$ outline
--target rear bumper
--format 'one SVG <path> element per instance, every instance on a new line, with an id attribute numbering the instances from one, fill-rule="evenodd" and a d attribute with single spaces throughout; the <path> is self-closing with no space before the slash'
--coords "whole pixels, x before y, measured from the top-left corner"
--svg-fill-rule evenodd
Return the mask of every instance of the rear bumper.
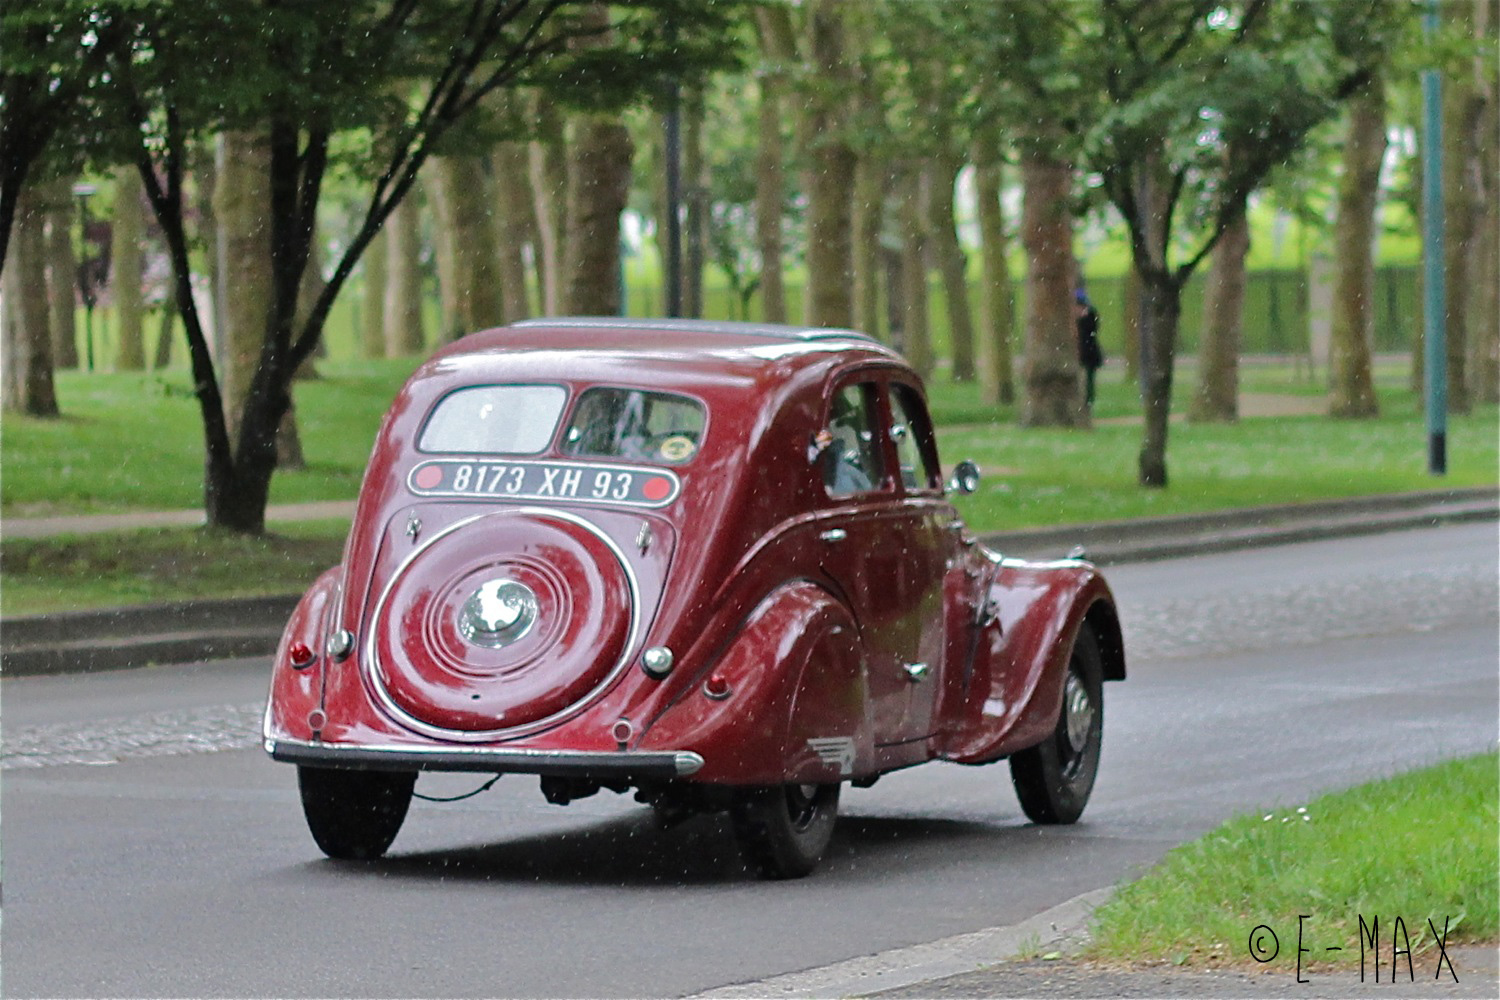
<path id="1" fill-rule="evenodd" d="M 669 779 L 689 776 L 703 767 L 703 757 L 690 751 L 640 752 L 559 751 L 516 748 L 424 748 L 405 746 L 355 746 L 266 738 L 263 746 L 274 760 L 295 764 L 365 770 L 512 773 L 602 779 Z"/>

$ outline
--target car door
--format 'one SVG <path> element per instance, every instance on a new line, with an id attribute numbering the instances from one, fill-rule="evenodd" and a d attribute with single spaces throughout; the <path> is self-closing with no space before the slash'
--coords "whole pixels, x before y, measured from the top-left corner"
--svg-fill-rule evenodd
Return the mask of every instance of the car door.
<path id="1" fill-rule="evenodd" d="M 945 582 L 959 541 L 955 511 L 944 496 L 932 426 L 921 394 L 913 385 L 894 379 L 888 385 L 887 435 L 893 451 L 902 503 L 903 575 L 906 582 L 902 608 L 909 621 L 904 631 L 915 641 L 915 651 L 901 668 L 906 684 L 906 702 L 899 738 L 904 741 L 920 740 L 933 735 L 937 728 L 939 703 L 947 669 L 947 629 L 944 602 Z"/>
<path id="2" fill-rule="evenodd" d="M 865 658 L 875 744 L 897 744 L 904 738 L 907 695 L 904 666 L 915 659 L 920 639 L 906 610 L 908 589 L 902 552 L 906 546 L 904 535 L 909 526 L 883 430 L 886 424 L 882 383 L 877 372 L 863 371 L 846 375 L 830 384 L 821 435 L 825 443 L 819 459 L 825 499 L 817 521 L 820 565 L 835 590 L 845 598 L 859 627 Z"/>

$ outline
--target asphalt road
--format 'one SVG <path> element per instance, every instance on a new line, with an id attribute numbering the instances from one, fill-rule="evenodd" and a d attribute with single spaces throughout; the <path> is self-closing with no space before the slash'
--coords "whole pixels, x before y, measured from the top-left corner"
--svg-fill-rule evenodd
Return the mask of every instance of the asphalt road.
<path id="1" fill-rule="evenodd" d="M 660 832 L 646 809 L 609 793 L 563 808 L 546 805 L 531 778 L 506 778 L 482 797 L 453 805 L 417 803 L 388 860 L 352 866 L 323 861 L 303 827 L 290 768 L 272 763 L 253 745 L 266 668 L 261 661 L 4 681 L 4 993 L 8 996 L 669 996 L 687 994 L 1023 919 L 1082 892 L 1114 883 L 1239 810 L 1301 803 L 1319 791 L 1496 745 L 1500 713 L 1496 524 L 1482 523 L 1118 567 L 1110 571 L 1127 633 L 1131 680 L 1108 686 L 1104 760 L 1092 805 L 1075 828 L 1032 828 L 1017 807 L 1005 768 L 931 765 L 887 777 L 869 791 L 847 790 L 831 857 L 814 877 L 793 883 L 759 883 L 741 868 L 725 825 L 708 817 Z M 451 794 L 478 784 L 471 776 L 424 776 L 417 790 Z"/>

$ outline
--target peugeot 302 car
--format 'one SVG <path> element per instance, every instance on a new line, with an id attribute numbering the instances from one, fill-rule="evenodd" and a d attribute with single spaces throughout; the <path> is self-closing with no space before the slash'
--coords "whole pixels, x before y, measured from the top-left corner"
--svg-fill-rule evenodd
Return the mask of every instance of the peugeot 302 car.
<path id="1" fill-rule="evenodd" d="M 967 461 L 945 482 L 919 376 L 894 351 L 855 331 L 678 320 L 545 319 L 470 335 L 423 363 L 396 397 L 376 440 L 341 565 L 321 575 L 295 609 L 276 656 L 263 744 L 273 758 L 297 765 L 305 817 L 318 846 L 332 858 L 373 858 L 386 851 L 402 824 L 421 771 L 538 775 L 543 795 L 558 805 L 604 790 L 633 793 L 666 819 L 726 809 L 747 864 L 767 877 L 800 877 L 815 868 L 829 842 L 843 785 L 868 786 L 886 772 L 933 760 L 979 765 L 1007 759 L 1024 813 L 1038 823 L 1073 823 L 1082 813 L 1097 775 L 1103 717 L 1102 682 L 1125 677 L 1122 637 L 1111 593 L 1095 568 L 1079 559 L 1037 563 L 1005 558 L 977 542 L 947 495 L 976 488 L 979 471 Z"/>

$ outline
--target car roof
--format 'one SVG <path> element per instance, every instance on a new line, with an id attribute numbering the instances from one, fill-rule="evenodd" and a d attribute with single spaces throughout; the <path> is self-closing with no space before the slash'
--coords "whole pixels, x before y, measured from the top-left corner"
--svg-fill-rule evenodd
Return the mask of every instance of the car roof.
<path id="1" fill-rule="evenodd" d="M 580 382 L 615 383 L 628 371 L 631 383 L 689 392 L 696 386 L 736 384 L 765 391 L 773 385 L 804 381 L 807 375 L 832 370 L 854 361 L 907 367 L 899 354 L 870 336 L 851 330 L 690 319 L 628 319 L 608 317 L 565 317 L 528 320 L 471 334 L 447 345 L 433 356 L 420 374 L 438 377 L 529 379 L 567 378 Z"/>
<path id="2" fill-rule="evenodd" d="M 748 337 L 780 341 L 827 341 L 852 339 L 876 344 L 874 337 L 849 329 L 800 326 L 781 324 L 707 320 L 692 318 L 635 319 L 610 317 L 559 317 L 527 320 L 511 324 L 510 329 L 587 330 L 628 332 L 633 331 L 708 335 L 716 337 Z"/>

